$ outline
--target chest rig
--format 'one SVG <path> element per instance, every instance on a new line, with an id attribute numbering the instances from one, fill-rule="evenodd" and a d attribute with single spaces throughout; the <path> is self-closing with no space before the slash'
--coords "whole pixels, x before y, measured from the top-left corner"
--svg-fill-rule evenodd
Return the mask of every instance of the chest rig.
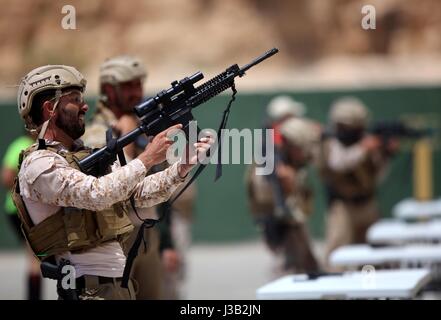
<path id="1" fill-rule="evenodd" d="M 17 176 L 13 190 L 13 199 L 18 211 L 19 217 L 22 223 L 22 230 L 32 250 L 39 260 L 44 260 L 55 255 L 68 251 L 78 253 L 95 247 L 103 243 L 116 240 L 122 243 L 129 235 L 134 228 L 128 216 L 127 210 L 122 202 L 113 205 L 105 210 L 95 211 L 70 207 L 62 207 L 54 214 L 37 224 L 33 223 L 25 204 L 20 194 L 19 180 Z M 68 162 L 70 167 L 74 168 L 79 170 L 78 162 L 85 157 L 91 154 L 92 150 L 88 148 L 84 148 L 74 152 L 66 151 L 56 147 L 43 145 L 43 148 L 40 142 L 40 146 L 36 144 L 21 152 L 19 160 L 19 170 L 24 160 L 24 159 L 36 150 L 44 148 L 61 156 Z"/>

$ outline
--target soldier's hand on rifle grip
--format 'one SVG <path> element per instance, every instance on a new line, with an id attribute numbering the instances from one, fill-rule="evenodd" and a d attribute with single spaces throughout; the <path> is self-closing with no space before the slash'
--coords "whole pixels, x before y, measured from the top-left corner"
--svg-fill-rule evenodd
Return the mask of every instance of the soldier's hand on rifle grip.
<path id="1" fill-rule="evenodd" d="M 156 135 L 147 145 L 145 149 L 137 158 L 141 160 L 147 169 L 148 170 L 153 166 L 161 163 L 165 161 L 168 148 L 175 142 L 171 139 L 169 137 L 172 132 L 178 130 L 182 128 L 181 124 L 176 125 L 172 126 Z"/>
<path id="2" fill-rule="evenodd" d="M 381 138 L 375 135 L 366 135 L 361 142 L 362 145 L 364 149 L 368 152 L 374 152 L 380 150 L 381 146 L 382 148 L 382 143 Z"/>
<path id="3" fill-rule="evenodd" d="M 400 144 L 400 139 L 396 138 L 389 138 L 385 146 L 386 150 L 389 155 L 394 155 L 398 153 L 399 152 L 401 143 Z"/>

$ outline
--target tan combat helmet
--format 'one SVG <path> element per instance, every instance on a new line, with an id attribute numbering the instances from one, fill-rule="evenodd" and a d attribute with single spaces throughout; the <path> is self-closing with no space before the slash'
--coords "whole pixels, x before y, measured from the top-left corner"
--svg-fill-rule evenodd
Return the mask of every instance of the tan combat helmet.
<path id="1" fill-rule="evenodd" d="M 282 95 L 283 96 L 278 96 L 272 99 L 269 103 L 267 107 L 267 113 L 272 121 L 278 121 L 288 116 L 301 117 L 306 113 L 304 104 L 297 101 L 288 96 Z"/>
<path id="2" fill-rule="evenodd" d="M 84 92 L 87 81 L 80 72 L 73 67 L 62 65 L 48 65 L 36 68 L 29 72 L 21 81 L 19 86 L 17 99 L 18 107 L 18 111 L 21 117 L 25 122 L 26 129 L 30 131 L 36 131 L 37 126 L 32 120 L 29 114 L 31 110 L 34 97 L 38 93 L 49 90 L 55 90 L 55 99 L 54 110 L 57 107 L 59 100 L 62 95 L 62 90 L 71 87 L 77 87 L 82 92 Z M 46 128 L 49 120 L 44 125 Z"/>
<path id="3" fill-rule="evenodd" d="M 146 78 L 147 74 L 146 69 L 144 65 L 140 59 L 126 55 L 118 56 L 107 60 L 101 65 L 100 70 L 100 83 L 101 85 L 106 83 L 116 85 L 120 83 L 129 81 L 134 80 L 139 78 L 143 80 Z"/>
<path id="4" fill-rule="evenodd" d="M 366 127 L 368 123 L 369 119 L 369 114 L 368 110 L 364 104 L 358 99 L 354 97 L 343 97 L 334 102 L 331 107 L 330 114 L 330 120 L 333 125 L 341 124 L 353 127 Z"/>
<path id="5" fill-rule="evenodd" d="M 283 122 L 280 127 L 280 131 L 281 135 L 287 139 L 291 143 L 301 148 L 306 155 L 311 156 L 314 151 L 314 149 L 318 144 L 320 140 L 321 131 L 319 126 L 313 122 L 304 118 L 290 118 Z"/>

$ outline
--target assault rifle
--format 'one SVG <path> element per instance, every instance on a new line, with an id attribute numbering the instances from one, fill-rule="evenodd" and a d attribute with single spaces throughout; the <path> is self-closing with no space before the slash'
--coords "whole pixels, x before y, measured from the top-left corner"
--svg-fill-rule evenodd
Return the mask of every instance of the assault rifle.
<path id="1" fill-rule="evenodd" d="M 273 48 L 244 66 L 240 67 L 236 64 L 231 66 L 221 73 L 206 82 L 195 88 L 194 84 L 205 77 L 200 71 L 179 81 L 173 81 L 170 88 L 162 91 L 133 108 L 141 123 L 140 126 L 127 134 L 117 139 L 114 139 L 105 146 L 80 161 L 79 166 L 84 173 L 96 176 L 103 175 L 107 169 L 109 165 L 116 161 L 117 154 L 122 152 L 123 148 L 134 141 L 141 135 L 153 136 L 173 125 L 182 123 L 184 131 L 188 130 L 188 125 L 190 121 L 194 119 L 192 113 L 192 109 L 206 102 L 231 87 L 233 91 L 232 101 L 237 90 L 235 90 L 235 78 L 244 76 L 247 70 L 265 60 L 278 52 L 278 49 Z"/>

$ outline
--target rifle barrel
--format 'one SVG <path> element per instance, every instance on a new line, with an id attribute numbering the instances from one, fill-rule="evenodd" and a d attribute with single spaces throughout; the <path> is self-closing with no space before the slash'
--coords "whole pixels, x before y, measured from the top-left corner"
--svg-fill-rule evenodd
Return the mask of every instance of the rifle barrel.
<path id="1" fill-rule="evenodd" d="M 270 57 L 279 52 L 280 51 L 276 48 L 273 48 L 257 58 L 248 64 L 247 64 L 241 68 L 241 76 L 249 69 L 259 63 L 265 60 Z"/>

